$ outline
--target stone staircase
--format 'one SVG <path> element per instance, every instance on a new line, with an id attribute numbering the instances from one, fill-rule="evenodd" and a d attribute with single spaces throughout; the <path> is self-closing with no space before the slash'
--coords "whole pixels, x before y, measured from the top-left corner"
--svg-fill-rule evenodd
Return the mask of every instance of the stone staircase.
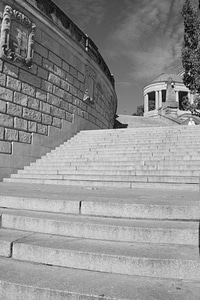
<path id="1" fill-rule="evenodd" d="M 39 160 L 0 183 L 0 299 L 5 300 L 159 300 L 198 300 L 200 293 L 199 227 L 200 213 L 199 197 L 200 141 L 200 127 L 178 126 L 176 127 L 146 128 L 90 131 L 81 132 L 73 138 Z"/>
<path id="2" fill-rule="evenodd" d="M 173 127 L 161 127 L 109 130 L 87 131 L 82 131 L 73 138 L 34 163 L 8 178 L 4 179 L 5 182 L 15 182 L 70 185 L 104 187 L 115 187 L 126 188 L 143 187 L 160 188 L 176 188 L 198 190 L 199 186 L 200 160 L 200 126 L 175 126 Z"/>
<path id="3" fill-rule="evenodd" d="M 0 208 L 1 219 L 0 240 L 0 299 L 5 300 L 62 300 L 66 299 L 101 300 L 142 300 L 157 299 L 195 300 L 199 299 L 200 289 L 199 232 L 199 192 L 155 190 L 135 189 L 114 189 L 102 189 L 96 190 L 74 187 L 28 184 L 0 183 Z"/>
<path id="4" fill-rule="evenodd" d="M 129 128 L 136 128 L 147 127 L 145 128 L 154 127 L 159 127 L 172 126 L 176 126 L 180 125 L 178 124 L 172 120 L 166 119 L 166 118 L 150 117 L 137 116 L 125 115 L 118 115 L 117 120 L 116 118 L 117 124 L 115 124 L 119 127 L 121 126 L 119 125 Z"/>

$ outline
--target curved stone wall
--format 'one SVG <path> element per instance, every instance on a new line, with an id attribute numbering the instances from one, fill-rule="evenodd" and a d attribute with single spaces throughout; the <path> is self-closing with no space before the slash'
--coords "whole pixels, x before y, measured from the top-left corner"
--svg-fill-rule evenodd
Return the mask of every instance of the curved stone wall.
<path id="1" fill-rule="evenodd" d="M 0 4 L 1 31 L 0 42 L 0 163 L 0 180 L 33 161 L 70 138 L 80 130 L 113 128 L 115 115 L 117 107 L 117 99 L 114 86 L 114 79 L 93 41 L 79 29 L 51 0 L 3 0 Z"/>

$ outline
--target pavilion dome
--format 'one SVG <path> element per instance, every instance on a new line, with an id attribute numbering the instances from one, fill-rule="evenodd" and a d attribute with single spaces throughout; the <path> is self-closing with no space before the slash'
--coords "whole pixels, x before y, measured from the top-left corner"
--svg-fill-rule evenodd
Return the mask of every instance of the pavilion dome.
<path id="1" fill-rule="evenodd" d="M 177 76 L 177 74 L 171 74 L 163 73 L 161 74 L 152 81 L 151 83 L 166 82 L 167 82 L 169 77 L 171 77 L 173 81 L 177 83 L 182 83 L 183 85 L 183 80 L 181 74 L 180 76 L 180 72 Z"/>

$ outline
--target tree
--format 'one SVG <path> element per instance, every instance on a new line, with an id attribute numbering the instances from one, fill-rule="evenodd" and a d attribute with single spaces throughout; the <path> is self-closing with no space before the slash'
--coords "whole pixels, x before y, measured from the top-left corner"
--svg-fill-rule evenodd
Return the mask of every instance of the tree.
<path id="1" fill-rule="evenodd" d="M 200 26 L 200 20 L 198 14 L 198 10 L 191 4 L 191 0 L 185 0 L 182 10 L 182 14 L 184 22 L 184 40 L 182 50 L 182 64 L 185 71 L 183 77 L 183 81 L 186 86 L 194 93 L 200 92 L 200 50 L 199 46 Z"/>
<path id="2" fill-rule="evenodd" d="M 200 109 L 200 99 L 198 95 L 196 98 L 195 98 L 193 103 L 191 104 L 189 101 L 187 96 L 186 96 L 184 97 L 183 98 L 182 102 L 182 106 L 186 111 L 189 110 L 192 114 L 197 116 L 200 117 L 200 113 L 196 110 L 199 109 Z"/>
<path id="3" fill-rule="evenodd" d="M 137 107 L 137 112 L 136 112 L 131 115 L 136 116 L 143 116 L 144 112 L 144 105 L 141 105 Z"/>
<path id="4" fill-rule="evenodd" d="M 199 97 L 200 89 L 200 39 L 199 41 L 200 35 L 200 18 L 199 16 L 200 0 L 199 1 L 199 6 L 197 9 L 191 4 L 191 0 L 185 0 L 182 10 L 182 14 L 184 22 L 184 40 L 182 50 L 182 64 L 184 69 L 183 82 L 188 89 L 193 93 L 194 97 L 194 103 L 192 104 L 189 102 L 188 97 L 184 97 L 182 104 L 185 110 L 190 110 L 192 114 L 199 115 L 198 111 L 196 110 L 200 108 L 200 95 Z"/>

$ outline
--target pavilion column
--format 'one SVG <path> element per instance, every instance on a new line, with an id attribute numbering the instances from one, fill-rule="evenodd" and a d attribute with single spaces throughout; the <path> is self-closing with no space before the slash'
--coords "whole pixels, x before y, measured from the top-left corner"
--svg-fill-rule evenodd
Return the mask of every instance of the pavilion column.
<path id="1" fill-rule="evenodd" d="M 159 90 L 159 108 L 163 107 L 162 106 L 162 90 Z"/>
<path id="2" fill-rule="evenodd" d="M 158 109 L 159 107 L 159 92 L 157 91 L 155 91 L 155 109 Z"/>
<path id="3" fill-rule="evenodd" d="M 176 102 L 179 103 L 179 92 L 177 91 L 175 91 Z"/>
<path id="4" fill-rule="evenodd" d="M 144 112 L 148 112 L 149 108 L 148 110 L 148 105 L 149 99 L 148 94 L 145 94 L 144 97 Z"/>

